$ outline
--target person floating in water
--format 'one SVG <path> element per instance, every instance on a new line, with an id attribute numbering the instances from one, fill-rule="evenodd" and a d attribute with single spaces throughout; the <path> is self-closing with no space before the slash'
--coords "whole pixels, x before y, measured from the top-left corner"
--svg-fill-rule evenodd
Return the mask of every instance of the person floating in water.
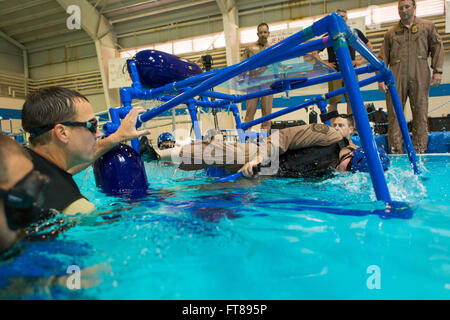
<path id="1" fill-rule="evenodd" d="M 160 150 L 159 154 L 162 161 L 171 161 L 179 164 L 179 169 L 187 171 L 194 170 L 199 170 L 212 167 L 225 169 L 228 174 L 240 172 L 247 177 L 253 177 L 255 168 L 262 166 L 261 174 L 283 177 L 301 177 L 318 176 L 335 169 L 340 172 L 353 171 L 368 171 L 366 155 L 363 150 L 352 144 L 338 131 L 323 124 L 312 124 L 287 128 L 274 132 L 258 144 L 248 142 L 244 143 L 225 143 L 220 139 L 210 142 L 203 140 L 165 150 Z M 389 160 L 384 151 L 379 148 L 380 158 L 385 171 L 389 165 Z"/>

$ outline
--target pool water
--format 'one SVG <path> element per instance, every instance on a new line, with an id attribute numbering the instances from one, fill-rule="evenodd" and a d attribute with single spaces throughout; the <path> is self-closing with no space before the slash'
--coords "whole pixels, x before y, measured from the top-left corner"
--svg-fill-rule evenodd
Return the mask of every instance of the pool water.
<path id="1" fill-rule="evenodd" d="M 83 194 L 98 206 L 97 213 L 62 219 L 60 215 L 40 227 L 29 240 L 24 241 L 0 261 L 0 298 L 47 299 L 331 299 L 450 299 L 450 155 L 420 155 L 421 177 L 413 175 L 406 156 L 391 156 L 391 168 L 386 175 L 393 200 L 406 203 L 406 207 L 386 211 L 384 204 L 376 201 L 370 178 L 367 173 L 339 174 L 325 181 L 298 179 L 245 179 L 234 183 L 214 184 L 203 173 L 181 172 L 174 173 L 174 167 L 151 163 L 146 165 L 151 188 L 144 199 L 130 200 L 104 195 L 96 188 L 91 168 L 75 177 Z M 81 269 L 82 288 L 71 290 L 65 287 L 67 276 L 73 275 L 66 269 L 73 264 Z M 60 285 L 54 285 L 53 279 L 59 279 Z"/>

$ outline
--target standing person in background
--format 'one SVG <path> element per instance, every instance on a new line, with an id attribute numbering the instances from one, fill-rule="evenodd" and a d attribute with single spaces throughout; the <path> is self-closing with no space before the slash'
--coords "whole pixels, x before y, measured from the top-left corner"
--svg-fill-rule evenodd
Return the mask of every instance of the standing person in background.
<path id="1" fill-rule="evenodd" d="M 242 60 L 246 59 L 265 49 L 269 47 L 268 38 L 270 34 L 269 30 L 269 26 L 263 22 L 258 25 L 257 29 L 258 41 L 247 46 L 245 48 L 242 58 Z M 253 120 L 255 115 L 259 100 L 261 103 L 262 117 L 271 114 L 272 110 L 273 99 L 273 95 L 270 95 L 259 98 L 252 99 L 247 101 L 246 105 L 246 109 L 245 122 L 249 122 Z M 263 67 L 250 71 L 250 77 L 257 77 L 265 71 L 267 67 Z M 271 125 L 271 121 L 267 121 L 261 124 L 261 130 L 265 130 L 270 134 Z"/>
<path id="2" fill-rule="evenodd" d="M 327 47 L 328 58 L 328 62 L 321 59 L 317 52 L 311 54 L 315 57 L 320 61 L 339 72 L 340 70 L 335 52 L 333 47 Z M 365 59 L 362 57 L 356 60 L 356 52 L 353 47 L 349 46 L 350 54 L 354 68 L 358 68 L 364 63 Z M 337 107 L 338 103 L 343 99 L 341 95 L 329 99 L 328 112 L 337 111 Z M 337 90 L 343 87 L 344 83 L 342 79 L 332 81 L 328 82 L 328 90 L 331 91 Z M 361 30 L 354 28 L 357 33 L 359 38 L 363 41 L 370 50 L 373 51 L 373 48 L 371 43 L 364 34 Z M 347 12 L 345 9 L 339 9 L 335 12 L 340 15 L 346 23 L 348 21 Z M 347 103 L 347 114 L 351 115 L 352 111 L 348 97 L 346 93 L 344 93 L 345 99 Z"/>
<path id="3" fill-rule="evenodd" d="M 423 153 L 427 150 L 428 136 L 428 99 L 430 86 L 437 86 L 441 83 L 444 59 L 444 49 L 442 41 L 433 22 L 415 17 L 416 0 L 399 0 L 398 7 L 400 21 L 385 34 L 383 43 L 380 52 L 380 57 L 393 72 L 396 86 L 403 110 L 408 96 L 412 113 L 412 140 L 416 153 Z M 388 141 L 390 153 L 402 153 L 402 138 L 390 95 L 387 93 L 388 125 Z M 379 83 L 380 91 L 387 92 L 385 83 Z M 431 79 L 428 57 L 431 57 L 431 66 L 433 74 Z"/>

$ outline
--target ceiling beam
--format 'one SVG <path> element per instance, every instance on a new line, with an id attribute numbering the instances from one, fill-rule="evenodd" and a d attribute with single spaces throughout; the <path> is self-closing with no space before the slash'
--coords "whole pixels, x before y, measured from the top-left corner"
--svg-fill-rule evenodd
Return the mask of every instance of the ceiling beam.
<path id="1" fill-rule="evenodd" d="M 112 25 L 109 20 L 102 15 L 99 11 L 86 0 L 56 0 L 66 11 L 70 6 L 75 5 L 79 7 L 80 11 L 80 24 L 82 29 L 94 40 L 99 68 L 101 75 L 104 95 L 107 107 L 119 106 L 120 102 L 119 93 L 117 89 L 108 89 L 109 80 L 108 65 L 110 59 L 117 58 L 118 54 L 117 38 Z"/>
<path id="2" fill-rule="evenodd" d="M 10 14 L 15 12 L 20 11 L 34 7 L 42 5 L 42 4 L 52 2 L 52 0 L 44 0 L 42 1 L 29 1 L 15 6 L 11 6 L 7 8 L 5 8 L 1 10 L 1 14 L 4 15 Z"/>
<path id="3" fill-rule="evenodd" d="M 17 47 L 23 50 L 27 49 L 26 48 L 23 44 L 19 42 L 12 38 L 2 31 L 0 31 L 0 36 Z"/>
<path id="4" fill-rule="evenodd" d="M 0 28 L 3 27 L 7 26 L 9 27 L 13 25 L 26 22 L 54 14 L 59 13 L 62 11 L 60 7 L 55 8 L 43 11 L 36 12 L 21 16 L 17 18 L 8 20 L 9 19 L 2 19 L 2 21 L 0 21 Z"/>
<path id="5" fill-rule="evenodd" d="M 191 2 L 185 2 L 181 4 L 169 6 L 167 7 L 155 10 L 150 10 L 146 12 L 131 15 L 117 18 L 110 19 L 112 24 L 128 21 L 153 15 L 159 14 L 186 8 L 189 7 L 200 5 L 207 3 L 215 2 L 215 0 L 197 0 L 199 1 Z"/>
<path id="6" fill-rule="evenodd" d="M 143 1 L 132 4 L 122 6 L 121 3 L 117 3 L 119 4 L 115 6 L 114 5 L 108 6 L 110 7 L 102 11 L 103 14 L 109 14 L 118 11 L 127 10 L 131 9 L 148 4 L 158 2 L 158 0 L 151 0 L 147 1 Z"/>
<path id="7" fill-rule="evenodd" d="M 102 35 L 102 44 L 115 48 L 117 41 L 115 33 L 109 20 L 101 14 L 86 0 L 56 0 L 66 11 L 69 6 L 74 5 L 78 6 L 80 9 L 81 28 L 94 40 L 99 40 L 99 35 Z"/>
<path id="8" fill-rule="evenodd" d="M 33 35 L 24 37 L 20 37 L 20 41 L 24 43 L 27 43 L 35 41 L 39 41 L 45 39 L 47 39 L 64 35 L 69 34 L 70 31 L 64 28 L 63 29 L 59 28 L 58 27 L 56 31 L 49 32 L 45 32 L 37 33 Z"/>
<path id="9" fill-rule="evenodd" d="M 22 34 L 29 32 L 33 32 L 50 27 L 57 26 L 62 27 L 60 26 L 65 26 L 66 21 L 66 17 L 59 19 L 53 19 L 44 23 L 41 23 L 37 26 L 33 24 L 34 25 L 26 25 L 22 28 L 16 28 L 9 32 L 7 33 L 11 36 Z"/>

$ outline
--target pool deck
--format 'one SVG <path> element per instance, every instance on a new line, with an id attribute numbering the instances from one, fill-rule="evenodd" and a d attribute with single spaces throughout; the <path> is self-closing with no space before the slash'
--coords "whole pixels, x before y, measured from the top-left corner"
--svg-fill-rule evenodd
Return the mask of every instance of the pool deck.
<path id="1" fill-rule="evenodd" d="M 436 153 L 450 153 L 450 131 L 445 131 L 443 132 L 433 132 L 429 133 L 428 138 L 428 144 L 427 149 L 425 153 L 427 154 L 431 153 L 435 154 Z M 377 145 L 381 148 L 388 152 L 388 146 L 387 135 L 374 135 Z M 356 145 L 360 146 L 360 136 L 352 136 L 351 139 Z M 404 144 L 403 146 L 403 150 L 406 150 Z"/>

